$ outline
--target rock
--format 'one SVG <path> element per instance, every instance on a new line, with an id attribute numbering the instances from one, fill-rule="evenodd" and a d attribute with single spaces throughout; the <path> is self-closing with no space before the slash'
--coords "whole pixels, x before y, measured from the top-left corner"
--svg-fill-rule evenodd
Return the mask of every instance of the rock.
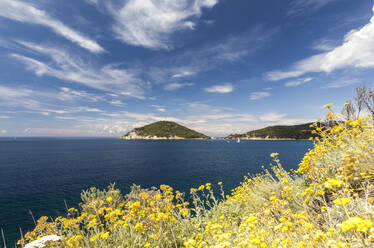
<path id="1" fill-rule="evenodd" d="M 46 243 L 49 242 L 56 242 L 61 240 L 62 238 L 60 236 L 54 235 L 49 235 L 45 236 L 33 241 L 25 246 L 24 248 L 41 248 L 46 247 Z"/>

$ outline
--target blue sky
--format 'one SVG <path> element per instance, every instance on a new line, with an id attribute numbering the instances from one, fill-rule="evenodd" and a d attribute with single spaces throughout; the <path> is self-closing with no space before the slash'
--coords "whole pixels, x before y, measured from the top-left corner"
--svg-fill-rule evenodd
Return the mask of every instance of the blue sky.
<path id="1" fill-rule="evenodd" d="M 218 136 L 247 131 L 269 125 L 302 123 L 315 120 L 325 114 L 322 105 L 334 101 L 336 110 L 340 110 L 345 101 L 353 97 L 355 88 L 362 83 L 369 87 L 373 86 L 374 64 L 374 34 L 373 1 L 327 0 L 291 0 L 287 1 L 253 0 L 71 0 L 65 1 L 49 0 L 0 0 L 0 136 L 120 136 L 132 128 L 160 120 L 172 120 L 210 135 Z"/>

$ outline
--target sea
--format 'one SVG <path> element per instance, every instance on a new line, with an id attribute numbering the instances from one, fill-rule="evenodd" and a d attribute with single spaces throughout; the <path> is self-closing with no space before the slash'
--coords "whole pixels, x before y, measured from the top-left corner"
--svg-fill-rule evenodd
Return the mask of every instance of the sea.
<path id="1" fill-rule="evenodd" d="M 226 192 L 238 186 L 246 175 L 259 173 L 271 163 L 270 153 L 277 152 L 283 165 L 287 170 L 296 169 L 304 154 L 314 146 L 310 141 L 279 141 L 243 140 L 239 143 L 234 140 L 126 140 L 110 138 L 0 138 L 0 226 L 3 230 L 5 239 L 8 247 L 13 247 L 20 235 L 20 229 L 23 234 L 33 229 L 34 225 L 32 216 L 36 219 L 42 216 L 56 217 L 64 214 L 67 207 L 77 207 L 80 200 L 80 193 L 85 189 L 92 187 L 103 189 L 113 182 L 125 194 L 129 192 L 130 188 L 133 184 L 140 185 L 145 188 L 166 184 L 183 192 L 189 192 L 190 188 L 209 182 L 213 184 L 222 181 Z M 0 247 L 3 244 L 0 234 Z"/>

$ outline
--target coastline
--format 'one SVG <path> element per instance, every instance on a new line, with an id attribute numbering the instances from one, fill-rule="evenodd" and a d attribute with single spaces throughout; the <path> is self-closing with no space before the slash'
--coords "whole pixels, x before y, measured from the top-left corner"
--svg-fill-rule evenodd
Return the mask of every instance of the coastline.
<path id="1" fill-rule="evenodd" d="M 267 141 L 308 141 L 308 139 L 301 139 L 285 138 L 264 138 L 258 137 L 254 137 L 252 138 L 240 138 L 240 140 L 250 140 Z M 224 139 L 227 140 L 238 140 L 236 139 Z"/>
<path id="2" fill-rule="evenodd" d="M 173 137 L 123 137 L 122 135 L 121 139 L 124 140 L 210 140 L 212 139 L 204 138 L 191 138 Z"/>
<path id="3" fill-rule="evenodd" d="M 189 138 L 173 137 L 167 138 L 169 137 L 140 137 L 134 138 L 124 137 L 120 137 L 120 139 L 125 140 L 229 140 L 236 141 L 237 139 L 216 138 L 209 138 L 211 139 L 205 138 Z M 301 139 L 283 138 L 243 138 L 239 139 L 242 141 L 246 140 L 261 141 L 310 141 L 307 139 Z"/>

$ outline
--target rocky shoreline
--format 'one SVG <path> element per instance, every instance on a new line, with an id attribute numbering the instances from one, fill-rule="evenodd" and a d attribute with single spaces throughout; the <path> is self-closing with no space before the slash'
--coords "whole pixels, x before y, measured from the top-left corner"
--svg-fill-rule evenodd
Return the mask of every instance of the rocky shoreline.
<path id="1" fill-rule="evenodd" d="M 177 136 L 164 137 L 152 136 L 144 136 L 138 135 L 134 130 L 126 135 L 122 136 L 121 139 L 128 140 L 202 140 L 205 138 L 185 138 Z"/>
<path id="2" fill-rule="evenodd" d="M 278 141 L 287 141 L 304 140 L 308 140 L 306 139 L 302 139 L 286 138 L 276 138 L 264 137 L 266 138 L 260 137 L 243 137 L 245 138 L 240 138 L 240 140 L 261 140 Z M 233 138 L 231 139 L 228 140 L 237 140 Z"/>

